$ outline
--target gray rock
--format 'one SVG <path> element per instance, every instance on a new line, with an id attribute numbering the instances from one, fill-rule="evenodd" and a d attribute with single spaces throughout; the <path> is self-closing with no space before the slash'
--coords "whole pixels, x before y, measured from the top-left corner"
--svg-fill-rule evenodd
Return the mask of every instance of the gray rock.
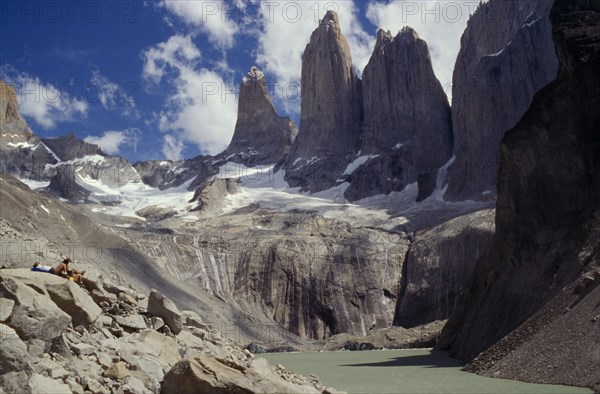
<path id="1" fill-rule="evenodd" d="M 221 156 L 225 156 L 226 160 L 242 163 L 248 166 L 253 166 L 259 164 L 272 164 L 277 162 L 288 153 L 298 131 L 296 125 L 291 119 L 278 116 L 272 102 L 264 74 L 257 67 L 253 67 L 243 79 L 240 89 L 237 120 L 232 140 L 227 149 Z"/>
<path id="2" fill-rule="evenodd" d="M 15 304 L 14 300 L 9 299 L 5 298 L 0 298 L 0 322 L 3 322 L 7 320 L 10 316 L 13 310 Z"/>
<path id="3" fill-rule="evenodd" d="M 450 200 L 489 199 L 494 197 L 498 170 L 500 142 L 505 132 L 513 127 L 528 109 L 534 94 L 554 79 L 557 73 L 557 60 L 551 32 L 549 12 L 554 0 L 517 0 L 511 1 L 491 0 L 479 7 L 471 17 L 461 40 L 461 48 L 454 68 L 452 113 L 454 136 L 454 149 L 456 160 L 451 169 L 448 188 L 444 198 Z"/>
<path id="4" fill-rule="evenodd" d="M 283 370 L 277 370 L 269 365 L 265 359 L 256 359 L 252 361 L 251 367 L 242 366 L 232 361 L 217 360 L 201 355 L 193 358 L 181 360 L 166 374 L 161 390 L 162 394 L 176 392 L 181 394 L 203 392 L 219 393 L 234 392 L 244 393 L 255 392 L 267 392 L 271 393 L 284 392 L 297 392 L 314 393 L 321 392 L 321 387 L 317 387 L 318 382 L 306 379 Z"/>
<path id="5" fill-rule="evenodd" d="M 62 379 L 70 375 L 70 373 L 58 363 L 46 358 L 42 358 L 33 365 L 34 370 L 39 374 L 49 377 L 53 379 Z"/>
<path id="6" fill-rule="evenodd" d="M 564 309 L 556 315 L 547 309 L 542 315 L 536 315 L 550 301 L 564 297 L 564 288 L 576 280 L 585 272 L 597 269 L 600 250 L 600 198 L 600 173 L 598 169 L 599 145 L 591 142 L 600 140 L 600 113 L 597 109 L 600 92 L 600 43 L 598 6 L 586 1 L 568 1 L 558 0 L 552 12 L 554 37 L 560 68 L 557 79 L 536 95 L 530 108 L 517 125 L 504 136 L 501 147 L 495 236 L 487 253 L 480 261 L 460 307 L 444 329 L 440 348 L 450 348 L 453 355 L 470 360 L 531 318 L 535 324 L 529 333 L 522 332 L 517 342 L 510 341 L 501 353 L 493 352 L 496 359 L 525 342 L 524 338 L 552 327 L 569 327 L 547 342 L 545 334 L 534 352 L 512 354 L 512 363 L 531 379 L 540 380 L 551 365 L 561 365 L 565 357 L 568 361 L 568 370 L 555 370 L 553 381 L 591 386 L 600 384 L 598 365 L 590 349 L 590 344 L 598 344 L 597 327 L 574 331 L 570 327 L 583 327 L 590 322 L 592 308 L 598 306 L 598 295 L 588 303 L 588 311 L 579 316 Z M 542 367 L 532 369 L 529 360 L 538 357 L 539 346 L 547 356 L 540 359 Z M 578 297 L 583 306 L 585 292 Z"/>
<path id="7" fill-rule="evenodd" d="M 98 145 L 88 143 L 78 138 L 74 134 L 70 133 L 67 135 L 51 139 L 42 139 L 45 145 L 49 147 L 62 161 L 67 161 L 83 157 L 89 155 L 104 155 L 104 154 Z"/>
<path id="8" fill-rule="evenodd" d="M 82 290 L 80 286 L 71 281 L 66 281 L 58 276 L 48 275 L 44 280 L 44 284 L 53 301 L 64 311 L 72 317 L 73 326 L 86 325 L 92 325 L 100 315 L 102 311 L 92 298 Z"/>
<path id="9" fill-rule="evenodd" d="M 135 214 L 151 222 L 156 222 L 167 219 L 176 215 L 178 212 L 171 208 L 163 208 L 153 205 L 152 206 L 148 206 L 141 209 L 135 212 Z"/>
<path id="10" fill-rule="evenodd" d="M 495 209 L 477 212 L 459 217 L 421 233 L 417 234 L 409 250 L 404 266 L 404 275 L 397 303 L 397 307 L 394 319 L 394 325 L 400 325 L 406 328 L 411 328 L 439 320 L 447 320 L 460 302 L 460 297 L 466 288 L 479 258 L 486 252 L 494 233 Z"/>
<path id="11" fill-rule="evenodd" d="M 130 376 L 125 379 L 124 390 L 124 394 L 151 394 L 150 390 L 146 388 L 141 380 L 133 376 Z"/>
<path id="12" fill-rule="evenodd" d="M 155 316 L 154 316 L 150 318 L 150 321 L 153 329 L 155 330 L 159 330 L 165 324 L 162 318 Z"/>
<path id="13" fill-rule="evenodd" d="M 156 290 L 152 289 L 148 298 L 148 312 L 153 315 L 162 318 L 167 325 L 176 336 L 181 331 L 183 322 L 182 319 L 181 314 L 174 303 Z"/>
<path id="14" fill-rule="evenodd" d="M 142 315 L 136 315 L 120 316 L 115 316 L 115 321 L 122 327 L 128 328 L 136 330 L 142 330 L 148 328 L 146 322 L 146 321 Z"/>
<path id="15" fill-rule="evenodd" d="M 0 375 L 16 371 L 31 371 L 30 361 L 30 357 L 27 351 L 26 344 L 20 339 L 15 330 L 4 324 L 0 323 Z"/>
<path id="16" fill-rule="evenodd" d="M 123 379 L 131 374 L 129 370 L 124 362 L 117 362 L 104 371 L 104 375 L 110 378 L 118 380 Z"/>
<path id="17" fill-rule="evenodd" d="M 89 355 L 95 352 L 95 348 L 94 346 L 83 343 L 78 343 L 76 344 L 71 344 L 70 346 L 74 353 L 78 355 Z"/>
<path id="18" fill-rule="evenodd" d="M 452 124 L 450 108 L 445 92 L 434 73 L 427 45 L 411 27 L 405 27 L 394 38 L 389 32 L 379 31 L 374 51 L 363 73 L 362 85 L 364 109 L 364 129 L 361 146 L 361 155 L 377 156 L 355 170 L 349 178 L 351 184 L 345 192 L 345 197 L 352 201 L 379 194 L 402 190 L 406 185 L 416 182 L 421 174 L 433 174 L 434 178 L 430 183 L 435 187 L 437 170 L 452 157 Z M 426 197 L 434 190 L 420 187 L 421 200 Z"/>
<path id="19" fill-rule="evenodd" d="M 36 339 L 40 339 L 46 341 L 49 347 L 51 341 L 61 335 L 71 323 L 71 317 L 64 312 L 53 302 L 48 297 L 41 295 L 33 290 L 22 282 L 7 275 L 6 274 L 7 269 L 0 276 L 0 296 L 12 299 L 15 303 L 14 309 L 7 323 L 11 327 L 16 331 L 23 340 Z"/>
<path id="20" fill-rule="evenodd" d="M 215 178 L 202 184 L 196 189 L 192 201 L 198 201 L 198 206 L 194 209 L 206 213 L 217 213 L 221 208 L 225 207 L 225 199 L 227 196 L 239 193 L 241 190 L 236 180 L 231 178 Z"/>
<path id="21" fill-rule="evenodd" d="M 29 386 L 32 394 L 45 394 L 49 393 L 56 394 L 72 394 L 72 392 L 68 385 L 65 384 L 61 381 L 57 380 L 38 374 L 34 374 L 29 381 Z"/>
<path id="22" fill-rule="evenodd" d="M 300 128 L 285 167 L 286 171 L 285 179 L 293 187 L 299 186 L 312 192 L 323 190 L 335 185 L 337 180 L 359 149 L 363 116 L 361 83 L 354 70 L 349 46 L 346 38 L 342 35 L 337 14 L 332 11 L 328 11 L 312 34 L 304 52 L 302 60 Z"/>
<path id="23" fill-rule="evenodd" d="M 37 339 L 30 339 L 27 344 L 28 352 L 32 357 L 38 357 L 43 354 L 46 348 L 46 344 L 43 340 Z"/>

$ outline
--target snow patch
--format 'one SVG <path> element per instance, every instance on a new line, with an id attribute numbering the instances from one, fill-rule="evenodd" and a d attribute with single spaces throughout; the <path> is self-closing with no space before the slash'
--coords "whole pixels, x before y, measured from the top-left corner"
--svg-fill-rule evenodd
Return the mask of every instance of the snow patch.
<path id="1" fill-rule="evenodd" d="M 17 143 L 9 142 L 8 141 L 7 146 L 15 148 L 30 149 L 36 147 L 36 145 L 26 141 L 27 142 L 21 142 Z"/>
<path id="2" fill-rule="evenodd" d="M 50 211 L 42 204 L 40 204 L 40 208 L 44 210 L 46 213 L 50 214 Z"/>
<path id="3" fill-rule="evenodd" d="M 21 178 L 20 181 L 25 184 L 32 190 L 49 187 L 50 181 L 38 181 L 25 178 Z"/>
<path id="4" fill-rule="evenodd" d="M 353 173 L 356 170 L 363 165 L 370 159 L 378 157 L 380 155 L 364 155 L 356 158 L 353 162 L 348 165 L 343 174 L 344 175 L 349 175 Z"/>

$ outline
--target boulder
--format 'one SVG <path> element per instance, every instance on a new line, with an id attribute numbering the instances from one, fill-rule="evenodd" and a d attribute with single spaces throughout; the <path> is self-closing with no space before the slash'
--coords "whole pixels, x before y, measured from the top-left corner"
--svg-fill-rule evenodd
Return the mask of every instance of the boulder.
<path id="1" fill-rule="evenodd" d="M 20 339 L 15 330 L 4 324 L 0 323 L 0 374 L 3 374 L 15 371 L 27 370 L 31 370 L 31 367 L 29 363 L 30 358 L 28 354 L 26 344 Z"/>
<path id="2" fill-rule="evenodd" d="M 10 316 L 13 310 L 15 303 L 13 300 L 5 298 L 0 298 L 0 322 L 3 322 L 7 320 Z"/>
<path id="3" fill-rule="evenodd" d="M 45 394 L 49 393 L 56 394 L 72 394 L 71 390 L 67 384 L 62 383 L 62 381 L 57 380 L 38 374 L 34 374 L 29 381 L 29 386 L 32 394 Z"/>
<path id="4" fill-rule="evenodd" d="M 148 312 L 153 315 L 162 318 L 167 325 L 176 336 L 181 331 L 183 322 L 182 319 L 181 314 L 174 303 L 156 290 L 152 289 L 148 301 Z"/>
<path id="5" fill-rule="evenodd" d="M 43 294 L 47 294 L 57 306 L 69 315 L 72 319 L 73 326 L 92 324 L 98 317 L 101 313 L 101 310 L 91 297 L 78 285 L 73 282 L 58 276 L 45 273 L 31 271 L 27 269 L 12 269 L 3 271 L 3 275 L 9 276 L 17 279 L 36 289 Z"/>
<path id="6" fill-rule="evenodd" d="M 145 320 L 142 315 L 134 314 L 136 315 L 122 316 L 116 316 L 115 321 L 122 327 L 128 328 L 136 330 L 142 330 L 148 328 Z"/>
<path id="7" fill-rule="evenodd" d="M 102 311 L 92 298 L 81 289 L 78 285 L 71 281 L 65 281 L 58 277 L 56 277 L 59 281 L 54 280 L 45 282 L 45 286 L 53 301 L 64 311 L 71 316 L 73 322 L 73 326 L 83 325 L 87 326 L 93 324 Z"/>
<path id="8" fill-rule="evenodd" d="M 68 327 L 71 323 L 71 317 L 60 309 L 51 299 L 38 293 L 22 282 L 7 275 L 3 272 L 0 276 L 0 296 L 11 299 L 15 302 L 15 306 L 11 315 L 7 321 L 7 324 L 14 329 L 23 340 L 27 340 L 36 338 L 46 341 L 49 346 L 52 340 L 60 336 Z"/>

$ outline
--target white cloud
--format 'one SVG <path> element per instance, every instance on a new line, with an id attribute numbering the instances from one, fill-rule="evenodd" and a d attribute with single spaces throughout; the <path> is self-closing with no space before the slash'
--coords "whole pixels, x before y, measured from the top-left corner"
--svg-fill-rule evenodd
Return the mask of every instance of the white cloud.
<path id="1" fill-rule="evenodd" d="M 332 9 L 338 13 L 342 32 L 346 37 L 350 46 L 354 64 L 360 75 L 370 56 L 374 46 L 375 38 L 366 33 L 361 25 L 358 16 L 358 9 L 353 1 L 344 1 L 340 2 L 322 1 L 303 2 L 293 1 L 280 1 L 261 4 L 262 17 L 259 21 L 260 27 L 258 34 L 259 45 L 256 58 L 257 62 L 264 70 L 275 77 L 275 97 L 278 102 L 287 112 L 298 113 L 300 104 L 296 95 L 299 91 L 301 72 L 302 56 L 311 34 L 318 26 L 319 21 L 328 9 Z"/>
<path id="2" fill-rule="evenodd" d="M 452 75 L 457 55 L 460 49 L 460 38 L 466 26 L 470 15 L 478 6 L 480 0 L 465 0 L 448 2 L 444 1 L 422 1 L 392 0 L 388 2 L 373 1 L 367 6 L 367 17 L 373 24 L 391 32 L 395 35 L 402 27 L 408 25 L 415 29 L 423 39 L 427 41 L 431 55 L 433 66 L 437 77 L 445 88 L 447 95 L 451 94 Z"/>
<path id="3" fill-rule="evenodd" d="M 180 160 L 183 158 L 184 143 L 182 138 L 172 135 L 168 134 L 163 137 L 163 146 L 162 150 L 167 160 L 171 160 L 175 161 Z"/>
<path id="4" fill-rule="evenodd" d="M 145 52 L 144 78 L 159 83 L 164 77 L 174 89 L 168 98 L 164 109 L 157 117 L 160 130 L 166 133 L 176 134 L 177 138 L 170 136 L 164 139 L 163 152 L 172 158 L 182 154 L 184 141 L 196 144 L 202 153 L 217 154 L 224 150 L 230 142 L 237 117 L 237 104 L 235 87 L 225 82 L 222 76 L 213 71 L 198 66 L 200 53 L 189 38 L 176 35 Z"/>
<path id="5" fill-rule="evenodd" d="M 200 0 L 189 1 L 185 0 L 163 0 L 160 4 L 173 14 L 180 18 L 188 25 L 199 29 L 204 32 L 208 33 L 209 39 L 212 43 L 224 49 L 231 48 L 234 44 L 234 35 L 238 33 L 239 29 L 234 20 L 230 19 L 231 7 L 229 3 L 217 0 L 210 0 L 206 1 Z"/>
<path id="6" fill-rule="evenodd" d="M 167 70 L 167 66 L 174 69 L 179 69 L 185 67 L 193 66 L 196 61 L 199 60 L 201 54 L 199 49 L 192 43 L 191 36 L 177 35 L 173 35 L 166 41 L 158 44 L 143 53 L 144 63 L 142 78 L 157 83 L 163 78 Z"/>
<path id="7" fill-rule="evenodd" d="M 139 117 L 139 115 L 134 98 L 127 93 L 125 89 L 110 80 L 96 69 L 92 71 L 91 83 L 95 88 L 97 92 L 98 98 L 103 107 L 108 110 L 114 110 L 118 108 L 122 108 L 124 116 Z"/>
<path id="8" fill-rule="evenodd" d="M 142 134 L 140 130 L 136 128 L 131 128 L 121 131 L 105 131 L 102 136 L 88 136 L 84 138 L 84 141 L 89 143 L 98 145 L 102 150 L 104 152 L 110 155 L 114 155 L 119 154 L 122 147 L 129 146 L 136 150 Z"/>
<path id="9" fill-rule="evenodd" d="M 5 75 L 6 82 L 15 86 L 17 93 L 17 99 L 19 103 L 19 111 L 22 116 L 34 118 L 35 122 L 45 129 L 52 129 L 60 122 L 78 120 L 87 116 L 88 108 L 88 103 L 84 100 L 75 98 L 66 91 L 56 87 L 55 85 L 42 83 L 38 77 L 33 77 L 25 73 L 21 73 L 11 67 L 4 67 L 2 70 Z"/>

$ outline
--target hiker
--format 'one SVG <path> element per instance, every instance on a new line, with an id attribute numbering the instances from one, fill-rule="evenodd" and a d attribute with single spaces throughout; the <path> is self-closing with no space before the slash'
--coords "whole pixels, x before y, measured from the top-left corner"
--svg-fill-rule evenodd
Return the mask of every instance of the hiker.
<path id="1" fill-rule="evenodd" d="M 74 281 L 83 286 L 83 275 L 85 271 L 70 270 L 68 266 L 71 261 L 70 258 L 67 257 L 60 263 L 55 267 L 54 267 L 50 273 L 64 277 Z"/>

